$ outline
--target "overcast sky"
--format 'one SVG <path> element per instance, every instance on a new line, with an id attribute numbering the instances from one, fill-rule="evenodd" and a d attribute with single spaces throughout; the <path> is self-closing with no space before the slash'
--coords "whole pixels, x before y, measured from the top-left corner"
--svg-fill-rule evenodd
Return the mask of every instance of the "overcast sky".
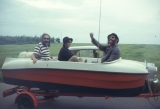
<path id="1" fill-rule="evenodd" d="M 8 35 L 12 36 L 19 35 L 39 36 L 43 33 L 48 33 L 52 37 L 57 37 L 62 38 L 66 36 L 73 38 L 74 42 L 86 43 L 90 43 L 89 33 L 93 31 L 95 39 L 98 39 L 99 33 L 99 27 L 100 5 L 100 0 L 0 0 L 0 35 Z M 120 44 L 160 44 L 160 0 L 101 0 L 101 13 L 100 34 L 99 41 L 102 43 L 106 43 L 107 39 L 107 35 L 111 33 L 115 33 L 119 36 Z"/>

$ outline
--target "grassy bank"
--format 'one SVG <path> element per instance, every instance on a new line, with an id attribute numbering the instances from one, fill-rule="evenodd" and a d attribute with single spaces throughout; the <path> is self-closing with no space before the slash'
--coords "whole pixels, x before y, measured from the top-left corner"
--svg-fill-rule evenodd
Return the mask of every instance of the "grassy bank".
<path id="1" fill-rule="evenodd" d="M 155 63 L 156 67 L 157 66 L 159 70 L 160 68 L 160 45 L 151 45 L 133 44 L 120 44 L 119 46 L 121 50 L 121 57 L 125 59 L 127 59 L 139 61 L 146 61 L 151 63 Z M 0 45 L 0 67 L 2 66 L 4 61 L 6 57 L 17 57 L 20 52 L 25 51 L 33 51 L 33 50 L 36 45 L 37 44 L 26 44 L 24 45 Z M 62 43 L 53 43 L 55 44 L 51 44 L 50 51 L 52 56 L 57 56 L 61 47 L 62 47 Z M 81 43 L 73 43 L 72 46 L 77 46 L 92 45 L 91 43 L 87 44 Z M 2 81 L 2 76 L 0 71 L 0 81 Z M 160 79 L 160 71 L 158 71 L 158 76 Z"/>

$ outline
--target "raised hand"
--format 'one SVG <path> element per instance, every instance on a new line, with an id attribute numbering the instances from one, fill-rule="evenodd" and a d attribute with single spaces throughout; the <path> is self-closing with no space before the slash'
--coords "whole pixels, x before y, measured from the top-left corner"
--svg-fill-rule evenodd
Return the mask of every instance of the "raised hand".
<path id="1" fill-rule="evenodd" d="M 93 33 L 90 33 L 90 38 L 93 39 Z"/>

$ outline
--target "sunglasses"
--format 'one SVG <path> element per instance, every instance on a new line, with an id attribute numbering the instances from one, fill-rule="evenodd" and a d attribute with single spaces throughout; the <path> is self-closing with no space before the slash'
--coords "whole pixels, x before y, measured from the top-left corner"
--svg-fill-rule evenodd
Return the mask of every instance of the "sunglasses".
<path id="1" fill-rule="evenodd" d="M 68 40 L 67 43 L 72 43 L 72 41 L 70 40 Z"/>
<path id="2" fill-rule="evenodd" d="M 66 42 L 69 43 L 73 43 L 71 42 Z"/>
<path id="3" fill-rule="evenodd" d="M 111 38 L 114 39 L 116 37 L 114 36 L 110 36 L 109 39 Z"/>
<path id="4" fill-rule="evenodd" d="M 45 40 L 49 40 L 49 38 L 42 38 Z"/>

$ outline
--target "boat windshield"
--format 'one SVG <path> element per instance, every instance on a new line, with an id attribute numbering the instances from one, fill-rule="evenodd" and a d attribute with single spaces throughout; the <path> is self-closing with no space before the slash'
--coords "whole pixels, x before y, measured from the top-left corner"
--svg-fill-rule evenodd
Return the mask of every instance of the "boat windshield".
<path id="1" fill-rule="evenodd" d="M 85 57 L 96 58 L 100 58 L 102 56 L 102 52 L 97 50 L 87 49 L 89 50 L 71 50 L 72 53 L 78 57 Z"/>

